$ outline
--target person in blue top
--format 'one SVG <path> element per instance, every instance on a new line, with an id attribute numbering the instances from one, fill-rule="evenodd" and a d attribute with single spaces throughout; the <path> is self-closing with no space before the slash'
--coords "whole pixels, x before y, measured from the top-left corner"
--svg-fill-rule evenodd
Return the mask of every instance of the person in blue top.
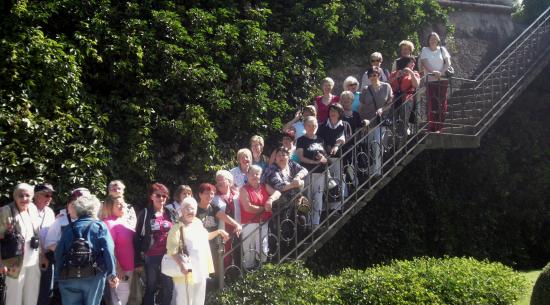
<path id="1" fill-rule="evenodd" d="M 118 285 L 115 268 L 114 244 L 108 229 L 105 224 L 96 219 L 101 203 L 94 195 L 84 195 L 74 199 L 70 199 L 67 208 L 70 217 L 77 220 L 64 228 L 60 239 L 55 250 L 55 259 L 56 263 L 55 276 L 58 283 L 63 305 L 96 305 L 100 304 L 107 278 L 110 286 L 114 288 Z M 90 243 L 92 252 L 92 263 L 89 268 L 79 268 L 79 272 L 74 272 L 75 268 L 68 264 L 69 254 L 72 247 L 75 233 Z"/>

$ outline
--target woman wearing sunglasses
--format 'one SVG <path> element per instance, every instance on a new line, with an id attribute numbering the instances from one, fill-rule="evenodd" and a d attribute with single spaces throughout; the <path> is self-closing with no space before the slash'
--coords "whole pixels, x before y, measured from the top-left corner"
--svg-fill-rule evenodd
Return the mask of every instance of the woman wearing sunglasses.
<path id="1" fill-rule="evenodd" d="M 388 82 L 389 78 L 389 72 L 385 69 L 383 69 L 381 65 L 383 61 L 383 58 L 381 53 L 379 52 L 375 52 L 370 55 L 370 60 L 371 68 L 374 67 L 379 68 L 381 72 L 379 78 L 380 82 Z M 361 86 L 360 90 L 364 89 L 364 87 L 368 86 L 372 83 L 368 75 L 368 71 L 363 74 L 361 82 Z"/>
<path id="2" fill-rule="evenodd" d="M 136 232 L 134 239 L 135 261 L 136 268 L 144 266 L 146 278 L 146 285 L 143 303 L 145 305 L 152 305 L 156 304 L 165 305 L 169 305 L 171 302 L 173 286 L 172 278 L 165 275 L 160 272 L 160 267 L 163 256 L 166 252 L 166 245 L 168 233 L 172 227 L 177 217 L 170 209 L 164 207 L 168 199 L 169 191 L 165 185 L 159 183 L 155 183 L 150 186 L 148 194 L 150 205 L 142 210 L 137 219 Z M 161 291 L 158 295 L 159 300 L 155 300 L 157 286 L 161 286 Z"/>

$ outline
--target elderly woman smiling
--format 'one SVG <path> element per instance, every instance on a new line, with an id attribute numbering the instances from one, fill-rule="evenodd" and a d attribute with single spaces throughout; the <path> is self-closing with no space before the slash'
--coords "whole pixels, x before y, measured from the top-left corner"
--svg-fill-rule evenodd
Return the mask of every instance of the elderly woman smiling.
<path id="1" fill-rule="evenodd" d="M 5 304 L 24 305 L 34 305 L 37 303 L 40 279 L 39 258 L 39 252 L 38 241 L 34 246 L 30 240 L 37 237 L 40 224 L 38 221 L 38 213 L 36 207 L 31 203 L 34 193 L 33 187 L 25 183 L 21 183 L 16 186 L 13 194 L 14 202 L 0 208 L 0 235 L 4 239 L 2 245 L 7 249 L 2 249 L 2 255 L 0 262 L 0 273 L 7 273 L 6 282 L 6 297 Z M 8 247 L 14 250 L 19 249 L 19 253 L 13 252 L 8 254 L 7 248 L 8 233 L 12 236 L 19 236 L 19 239 L 12 239 L 14 247 Z"/>
<path id="2" fill-rule="evenodd" d="M 177 298 L 176 303 L 190 305 L 202 305 L 205 301 L 206 281 L 210 273 L 214 272 L 213 262 L 210 249 L 209 240 L 214 238 L 219 234 L 216 232 L 208 232 L 204 227 L 201 220 L 196 218 L 197 206 L 195 199 L 189 197 L 184 199 L 181 205 L 181 213 L 180 221 L 173 226 L 168 235 L 167 246 L 167 253 L 171 255 L 178 264 L 183 276 L 173 278 Z M 184 264 L 181 254 L 182 252 L 189 256 L 190 265 Z"/>

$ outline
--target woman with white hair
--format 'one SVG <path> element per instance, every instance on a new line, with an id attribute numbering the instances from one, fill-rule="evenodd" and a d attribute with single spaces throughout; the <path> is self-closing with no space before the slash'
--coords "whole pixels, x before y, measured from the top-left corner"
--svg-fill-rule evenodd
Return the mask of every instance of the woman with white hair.
<path id="1" fill-rule="evenodd" d="M 348 76 L 344 81 L 343 86 L 343 91 L 349 91 L 353 93 L 354 95 L 352 106 L 352 111 L 358 111 L 359 106 L 360 104 L 360 100 L 361 88 L 359 87 L 359 83 L 357 79 L 356 78 L 352 76 Z M 342 99 L 342 95 L 340 95 L 340 100 Z M 342 102 L 341 100 L 340 103 Z"/>
<path id="2" fill-rule="evenodd" d="M 168 234 L 167 243 L 167 254 L 171 255 L 178 264 L 182 274 L 180 277 L 173 277 L 174 287 L 177 298 L 176 303 L 188 305 L 202 305 L 205 303 L 206 281 L 210 273 L 214 273 L 214 267 L 210 247 L 209 240 L 221 234 L 215 231 L 209 233 L 204 227 L 202 221 L 195 217 L 198 205 L 195 199 L 189 197 L 184 199 L 181 205 L 180 218 L 178 222 L 171 229 Z M 186 254 L 189 258 L 189 262 L 185 262 L 182 258 L 182 253 Z"/>
<path id="3" fill-rule="evenodd" d="M 339 96 L 331 94 L 334 86 L 334 81 L 331 77 L 327 77 L 322 80 L 321 84 L 323 95 L 316 97 L 314 101 L 315 111 L 316 109 L 317 119 L 319 124 L 323 124 L 328 118 L 328 109 L 329 105 L 339 103 Z"/>
<path id="4" fill-rule="evenodd" d="M 237 155 L 238 166 L 230 170 L 233 177 L 233 185 L 237 188 L 242 187 L 246 182 L 246 175 L 251 164 L 252 160 L 252 153 L 248 148 L 243 148 L 238 150 Z"/>
<path id="5" fill-rule="evenodd" d="M 6 291 L 6 304 L 23 305 L 34 305 L 37 303 L 40 283 L 39 254 L 38 230 L 40 225 L 38 218 L 38 213 L 36 207 L 31 203 L 34 195 L 34 188 L 30 185 L 26 183 L 21 183 L 15 186 L 13 193 L 14 202 L 0 208 L 0 235 L 2 239 L 1 243 L 0 272 L 7 275 L 5 279 Z"/>
<path id="6" fill-rule="evenodd" d="M 67 209 L 70 217 L 77 220 L 71 221 L 68 227 L 64 229 L 60 240 L 55 250 L 55 260 L 58 267 L 55 272 L 58 281 L 63 305 L 79 304 L 98 305 L 103 295 L 106 279 L 112 288 L 116 288 L 119 282 L 116 275 L 114 245 L 112 238 L 106 225 L 96 219 L 101 205 L 96 196 L 92 195 L 84 195 L 73 201 L 69 202 Z M 92 254 L 84 257 L 90 257 L 87 263 L 83 257 L 81 247 L 76 251 L 74 241 L 80 238 L 84 239 Z"/>

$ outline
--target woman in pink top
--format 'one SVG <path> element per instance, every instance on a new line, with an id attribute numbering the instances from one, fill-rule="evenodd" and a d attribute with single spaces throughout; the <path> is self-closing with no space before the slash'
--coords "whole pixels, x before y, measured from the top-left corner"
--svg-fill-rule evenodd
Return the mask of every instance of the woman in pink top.
<path id="1" fill-rule="evenodd" d="M 326 77 L 321 83 L 322 87 L 323 95 L 315 97 L 315 104 L 314 104 L 316 111 L 318 124 L 320 125 L 325 123 L 328 117 L 329 112 L 328 107 L 330 104 L 334 104 L 339 103 L 339 95 L 332 95 L 332 90 L 334 86 L 334 81 L 330 77 Z"/>
<path id="2" fill-rule="evenodd" d="M 134 269 L 134 254 L 133 241 L 135 230 L 130 226 L 125 217 L 125 214 L 128 209 L 127 205 L 122 196 L 118 195 L 109 195 L 106 199 L 104 205 L 104 211 L 105 217 L 103 220 L 107 226 L 114 242 L 115 250 L 117 276 L 120 282 L 117 288 L 111 288 L 111 294 L 112 304 L 119 305 L 126 305 L 128 300 L 130 291 L 130 282 Z"/>
<path id="3" fill-rule="evenodd" d="M 268 226 L 267 222 L 272 215 L 272 203 L 280 197 L 280 192 L 265 184 L 260 184 L 260 178 L 262 174 L 262 168 L 256 165 L 252 165 L 249 170 L 247 176 L 247 182 L 241 189 L 239 195 L 239 199 L 241 207 L 241 223 L 243 226 L 241 235 L 243 239 L 242 245 L 243 261 L 243 266 L 247 269 L 255 267 L 256 261 L 256 253 L 258 253 L 262 262 L 266 260 L 269 251 L 267 235 L 268 231 Z"/>

